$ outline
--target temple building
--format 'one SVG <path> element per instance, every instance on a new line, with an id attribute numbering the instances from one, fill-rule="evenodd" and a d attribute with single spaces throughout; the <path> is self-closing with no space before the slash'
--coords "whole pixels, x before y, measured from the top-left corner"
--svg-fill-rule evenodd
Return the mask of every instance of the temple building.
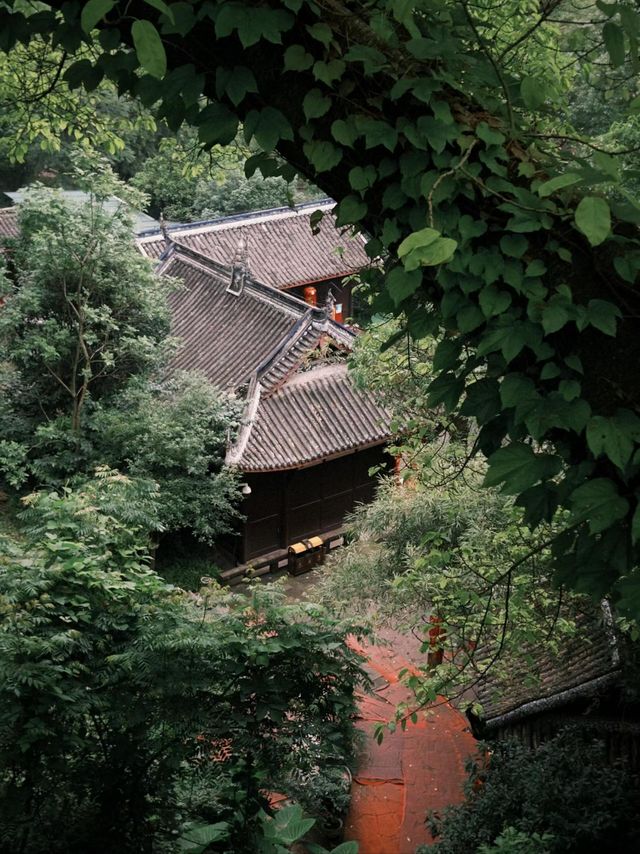
<path id="1" fill-rule="evenodd" d="M 172 240 L 224 265 L 229 263 L 239 243 L 244 242 L 248 251 L 250 273 L 256 280 L 292 294 L 312 304 L 323 305 L 333 300 L 336 320 L 342 321 L 354 316 L 352 275 L 371 262 L 364 250 L 365 240 L 360 234 L 352 236 L 337 229 L 332 211 L 335 203 L 329 199 L 286 208 L 254 212 L 186 225 L 171 225 L 141 235 L 138 240 L 141 251 L 153 260 L 161 257 Z M 318 210 L 324 215 L 316 225 L 312 217 Z"/>
<path id="2" fill-rule="evenodd" d="M 328 308 L 306 304 L 289 293 L 257 280 L 249 271 L 244 242 L 232 255 L 231 267 L 203 255 L 175 238 L 164 253 L 156 272 L 181 280 L 183 286 L 171 295 L 172 333 L 181 343 L 173 361 L 173 369 L 199 370 L 216 386 L 239 395 L 245 402 L 243 425 L 233 444 L 228 448 L 227 463 L 243 471 L 245 497 L 241 510 L 245 517 L 239 536 L 227 544 L 231 561 L 241 565 L 257 560 L 276 562 L 286 556 L 289 545 L 314 536 L 327 537 L 340 531 L 344 518 L 358 503 L 373 499 L 376 481 L 369 470 L 389 460 L 383 449 L 390 436 L 390 414 L 368 394 L 356 388 L 348 373 L 346 361 L 357 337 L 353 331 L 333 319 Z"/>

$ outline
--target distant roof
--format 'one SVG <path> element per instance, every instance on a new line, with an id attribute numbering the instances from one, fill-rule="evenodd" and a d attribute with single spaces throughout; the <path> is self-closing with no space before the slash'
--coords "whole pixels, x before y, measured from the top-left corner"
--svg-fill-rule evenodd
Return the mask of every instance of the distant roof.
<path id="1" fill-rule="evenodd" d="M 603 688 L 618 680 L 620 673 L 620 657 L 608 603 L 602 602 L 602 614 L 580 614 L 575 618 L 576 632 L 560 642 L 560 649 L 556 652 L 551 650 L 548 643 L 540 643 L 535 649 L 522 649 L 500 668 L 492 667 L 482 676 L 473 690 L 475 697 L 482 707 L 482 725 L 489 731 L 533 715 L 559 708 L 577 698 L 594 696 Z"/>
<path id="2" fill-rule="evenodd" d="M 14 238 L 18 236 L 17 208 L 13 207 L 6 208 L 0 208 L 0 239 L 5 238 Z"/>
<path id="3" fill-rule="evenodd" d="M 107 213 L 115 213 L 122 205 L 126 208 L 133 221 L 133 231 L 137 234 L 159 226 L 158 221 L 141 211 L 129 207 L 118 197 L 113 196 L 102 202 L 103 207 Z M 86 203 L 91 197 L 89 193 L 77 190 L 66 190 L 56 189 L 55 191 L 65 202 L 78 205 Z M 16 206 L 22 203 L 29 192 L 29 188 L 23 188 L 14 192 L 5 191 L 5 195 L 11 198 Z"/>
<path id="4" fill-rule="evenodd" d="M 245 238 L 247 245 L 249 270 L 257 279 L 280 289 L 284 289 L 352 274 L 369 263 L 362 235 L 350 235 L 336 227 L 332 209 L 335 203 L 329 199 L 316 202 L 306 203 L 293 208 L 281 208 L 232 216 L 188 225 L 170 226 L 166 228 L 169 237 L 224 265 L 233 257 L 240 239 Z M 142 252 L 152 258 L 160 258 L 168 243 L 158 230 L 151 234 L 140 235 L 138 243 Z M 314 235 L 311 228 L 311 215 L 318 210 L 324 212 L 318 234 Z"/>
<path id="5" fill-rule="evenodd" d="M 384 441 L 389 437 L 390 414 L 375 402 L 372 396 L 355 388 L 340 353 L 347 355 L 355 341 L 355 333 L 330 318 L 325 309 L 311 307 L 294 297 L 248 277 L 240 296 L 228 292 L 231 268 L 197 254 L 191 247 L 173 242 L 157 272 L 180 279 L 183 286 L 169 296 L 173 333 L 180 341 L 171 368 L 200 370 L 216 385 L 233 391 L 247 387 L 244 423 L 235 445 L 228 450 L 227 462 L 246 471 L 267 471 L 296 468 Z"/>

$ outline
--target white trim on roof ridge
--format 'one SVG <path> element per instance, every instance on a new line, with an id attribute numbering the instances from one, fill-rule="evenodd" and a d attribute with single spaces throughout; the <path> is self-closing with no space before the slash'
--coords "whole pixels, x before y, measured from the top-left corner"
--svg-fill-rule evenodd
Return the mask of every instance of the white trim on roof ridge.
<path id="1" fill-rule="evenodd" d="M 271 222 L 301 216 L 310 215 L 315 209 L 326 209 L 335 207 L 335 202 L 330 199 L 306 203 L 289 209 L 277 208 L 232 215 L 226 218 L 180 225 L 176 227 L 169 227 L 167 231 L 171 238 L 185 236 L 191 234 L 201 234 L 206 232 L 225 231 L 266 222 Z M 143 234 L 138 237 L 138 243 L 150 243 L 165 239 L 161 231 L 150 234 Z"/>
<path id="2" fill-rule="evenodd" d="M 227 449 L 225 460 L 225 464 L 229 466 L 234 466 L 238 464 L 241 459 L 248 442 L 256 416 L 260 400 L 262 389 L 256 373 L 254 373 L 247 395 L 247 404 L 245 410 L 246 415 L 243 418 L 243 422 L 235 443 Z"/>

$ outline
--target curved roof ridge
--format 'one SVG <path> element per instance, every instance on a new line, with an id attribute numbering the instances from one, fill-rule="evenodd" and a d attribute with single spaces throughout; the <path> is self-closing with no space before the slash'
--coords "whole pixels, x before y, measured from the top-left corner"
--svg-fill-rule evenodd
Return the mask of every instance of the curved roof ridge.
<path id="1" fill-rule="evenodd" d="M 306 213 L 310 209 L 325 208 L 336 205 L 333 199 L 325 198 L 288 207 L 288 206 L 251 211 L 187 223 L 178 223 L 166 226 L 165 230 L 170 234 L 192 233 L 197 231 L 216 230 L 251 224 L 272 219 L 279 219 Z M 158 228 L 148 229 L 138 234 L 138 242 L 148 242 L 164 235 L 162 229 Z"/>

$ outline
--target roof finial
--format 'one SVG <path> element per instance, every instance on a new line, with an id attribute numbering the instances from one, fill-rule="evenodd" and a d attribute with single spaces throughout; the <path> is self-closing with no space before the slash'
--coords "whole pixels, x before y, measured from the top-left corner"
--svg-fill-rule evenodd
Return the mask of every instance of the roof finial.
<path id="1" fill-rule="evenodd" d="M 242 292 L 248 276 L 247 247 L 247 241 L 243 234 L 238 242 L 231 269 L 231 274 L 227 292 L 239 296 Z"/>
<path id="2" fill-rule="evenodd" d="M 168 232 L 167 223 L 164 216 L 164 210 L 160 211 L 159 224 L 160 230 L 165 241 L 169 241 L 170 240 Z"/>
<path id="3" fill-rule="evenodd" d="M 335 308 L 336 304 L 336 300 L 333 293 L 333 289 L 329 288 L 325 302 L 325 310 L 327 315 L 330 319 L 335 320 L 335 316 L 336 312 Z"/>

